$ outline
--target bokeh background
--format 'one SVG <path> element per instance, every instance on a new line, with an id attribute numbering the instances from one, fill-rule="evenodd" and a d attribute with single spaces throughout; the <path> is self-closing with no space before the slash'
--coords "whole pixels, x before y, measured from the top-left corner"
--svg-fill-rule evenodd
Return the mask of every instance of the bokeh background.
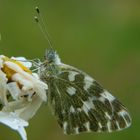
<path id="1" fill-rule="evenodd" d="M 47 28 L 51 36 L 54 46 L 60 55 L 63 62 L 77 67 L 87 72 L 108 89 L 126 105 L 132 116 L 133 122 L 131 127 L 123 131 L 109 134 L 105 133 L 100 134 L 98 133 L 83 134 L 75 136 L 67 136 L 63 134 L 49 108 L 46 104 L 42 105 L 42 106 L 34 118 L 30 121 L 30 125 L 27 129 L 29 140 L 36 140 L 40 139 L 45 140 L 93 140 L 121 140 L 128 139 L 126 140 L 139 139 L 140 137 L 140 62 L 140 0 L 118 0 L 114 1 L 110 0 L 40 0 L 13 0 L 15 1 L 7 0 L 0 0 L 0 53 L 9 56 L 24 56 L 30 59 L 39 58 L 43 58 L 44 56 L 45 49 L 49 47 L 47 42 L 34 20 L 34 16 L 36 13 L 33 8 L 37 5 L 39 6 L 43 17 L 46 23 Z M 0 124 L 0 140 L 19 140 L 20 138 L 18 134 L 7 127 Z"/>

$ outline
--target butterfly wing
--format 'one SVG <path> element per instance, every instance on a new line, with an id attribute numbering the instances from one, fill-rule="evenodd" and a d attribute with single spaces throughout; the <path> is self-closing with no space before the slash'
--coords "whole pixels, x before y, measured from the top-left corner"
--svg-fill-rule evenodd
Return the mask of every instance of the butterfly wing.
<path id="1" fill-rule="evenodd" d="M 131 119 L 127 110 L 119 101 L 106 90 L 92 78 L 90 76 L 83 72 L 73 67 L 66 65 L 63 64 L 59 66 L 62 72 L 58 75 L 53 78 L 49 81 L 49 91 L 50 89 L 49 98 L 50 104 L 59 124 L 63 129 L 65 134 L 77 134 L 81 132 L 89 132 L 93 131 L 98 132 L 109 132 L 121 130 L 128 127 L 131 123 Z"/>

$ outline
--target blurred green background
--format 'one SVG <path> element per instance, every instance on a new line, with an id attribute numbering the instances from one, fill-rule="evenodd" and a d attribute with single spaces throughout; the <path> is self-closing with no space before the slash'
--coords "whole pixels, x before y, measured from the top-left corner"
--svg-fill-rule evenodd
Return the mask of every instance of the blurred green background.
<path id="1" fill-rule="evenodd" d="M 1 36 L 0 45 L 0 53 L 10 57 L 11 56 L 24 56 L 29 59 L 38 58 L 43 58 L 45 50 L 48 46 L 48 44 L 34 20 L 35 13 L 34 8 L 37 4 L 39 6 L 45 21 L 47 22 L 47 28 L 51 36 L 54 46 L 60 55 L 63 62 L 77 67 L 87 72 L 108 89 L 126 105 L 132 116 L 133 122 L 131 127 L 123 131 L 109 134 L 105 133 L 100 134 L 98 133 L 83 134 L 75 136 L 66 136 L 59 127 L 54 117 L 51 113 L 49 107 L 44 104 L 40 109 L 34 118 L 30 121 L 30 125 L 27 129 L 29 140 L 36 140 L 40 139 L 45 140 L 55 140 L 59 139 L 64 140 L 121 140 L 128 139 L 126 140 L 139 139 L 140 137 L 139 129 L 140 131 L 140 0 L 118 0 L 114 1 L 108 0 L 44 0 L 13 0 L 15 1 L 7 0 L 0 0 L 0 32 Z M 0 125 L 0 140 L 19 140 L 20 138 L 18 134 L 5 126 Z"/>

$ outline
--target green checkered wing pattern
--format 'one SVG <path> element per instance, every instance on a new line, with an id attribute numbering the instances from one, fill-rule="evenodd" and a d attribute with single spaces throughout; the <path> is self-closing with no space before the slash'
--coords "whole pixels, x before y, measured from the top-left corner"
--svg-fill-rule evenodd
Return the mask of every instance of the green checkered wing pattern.
<path id="1" fill-rule="evenodd" d="M 49 85 L 49 92 L 48 94 L 49 98 L 49 102 L 53 112 L 56 117 L 59 124 L 63 129 L 65 134 L 77 134 L 83 132 L 107 132 L 118 131 L 123 129 L 129 127 L 131 123 L 131 119 L 127 110 L 124 105 L 121 104 L 116 97 L 115 97 L 105 89 L 91 77 L 85 73 L 75 68 L 68 65 L 62 64 L 58 66 L 60 73 L 54 76 L 53 76 L 47 80 L 43 77 L 43 81 L 46 81 Z"/>

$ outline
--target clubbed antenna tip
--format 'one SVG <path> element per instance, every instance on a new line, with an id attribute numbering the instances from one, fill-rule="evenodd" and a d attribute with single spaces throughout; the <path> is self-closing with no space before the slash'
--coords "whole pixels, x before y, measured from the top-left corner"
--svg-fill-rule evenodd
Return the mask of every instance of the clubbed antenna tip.
<path id="1" fill-rule="evenodd" d="M 37 23 L 39 22 L 39 20 L 37 16 L 34 17 L 34 18 Z"/>
<path id="2" fill-rule="evenodd" d="M 40 11 L 39 8 L 36 6 L 35 9 L 39 15 Z"/>

